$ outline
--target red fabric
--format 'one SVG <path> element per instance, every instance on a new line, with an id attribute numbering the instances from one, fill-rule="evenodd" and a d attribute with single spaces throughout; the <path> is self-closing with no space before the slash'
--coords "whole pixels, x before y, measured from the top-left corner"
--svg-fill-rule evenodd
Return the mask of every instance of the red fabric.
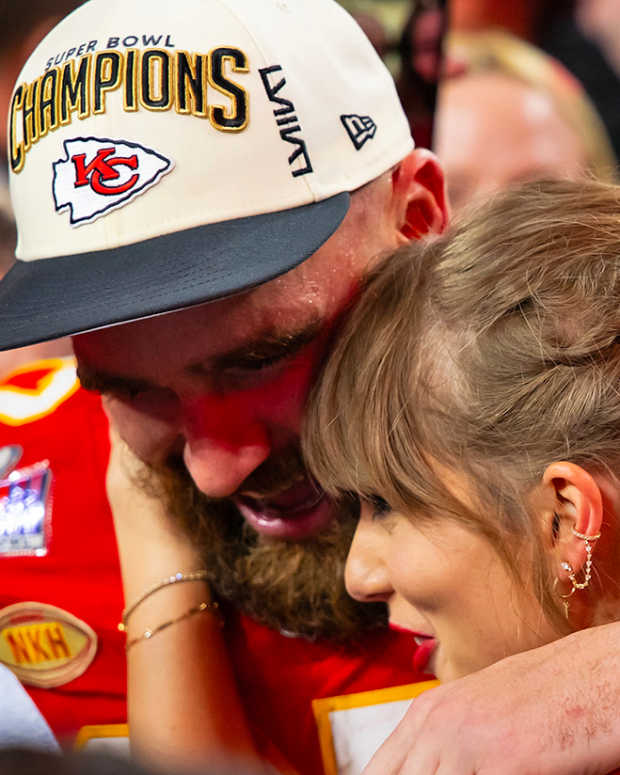
<path id="1" fill-rule="evenodd" d="M 285 757 L 299 772 L 310 775 L 322 772 L 317 732 L 311 706 L 312 699 L 376 689 L 423 680 L 422 675 L 414 673 L 412 666 L 412 642 L 410 637 L 388 631 L 367 636 L 363 646 L 356 648 L 337 648 L 327 643 L 313 643 L 297 638 L 288 638 L 237 614 L 229 624 L 231 651 L 240 689 L 257 741 L 270 739 Z"/>
<path id="2" fill-rule="evenodd" d="M 85 724 L 124 723 L 126 719 L 126 682 L 123 635 L 116 629 L 123 604 L 117 553 L 110 513 L 106 498 L 104 477 L 109 451 L 107 423 L 99 398 L 80 389 L 51 413 L 40 419 L 14 427 L 0 423 L 0 445 L 19 444 L 23 449 L 23 456 L 17 465 L 17 469 L 48 459 L 53 476 L 51 488 L 52 507 L 51 538 L 47 557 L 0 557 L 0 606 L 28 600 L 56 605 L 88 623 L 99 636 L 99 648 L 93 663 L 82 676 L 61 687 L 47 690 L 27 687 L 29 693 L 60 739 L 70 738 Z M 22 387 L 35 387 L 23 376 L 10 381 Z M 32 376 L 41 377 L 38 369 Z"/>
<path id="3" fill-rule="evenodd" d="M 107 422 L 98 398 L 80 389 L 45 417 L 16 427 L 0 424 L 0 446 L 19 443 L 24 451 L 19 468 L 47 459 L 53 472 L 52 537 L 47 557 L 0 558 L 0 606 L 28 600 L 53 604 L 85 620 L 99 636 L 99 648 L 94 661 L 84 675 L 61 687 L 49 690 L 26 688 L 56 734 L 68 743 L 84 724 L 126 723 L 126 686 L 124 638 L 116 627 L 123 605 L 119 565 L 104 480 L 109 450 Z M 344 650 L 325 644 L 287 638 L 233 612 L 228 612 L 231 654 L 250 722 L 260 743 L 271 742 L 302 775 L 316 775 L 322 771 L 317 735 L 311 708 L 311 699 L 408 683 L 417 680 L 411 665 L 411 639 L 389 632 L 366 638 L 363 648 Z M 21 388 L 35 385 L 22 375 L 19 382 Z"/>

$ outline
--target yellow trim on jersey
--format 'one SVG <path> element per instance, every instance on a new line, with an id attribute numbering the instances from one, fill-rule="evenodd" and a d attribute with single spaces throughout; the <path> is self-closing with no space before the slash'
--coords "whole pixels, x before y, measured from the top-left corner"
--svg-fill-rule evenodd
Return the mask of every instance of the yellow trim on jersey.
<path id="1" fill-rule="evenodd" d="M 325 775 L 338 775 L 338 770 L 329 715 L 333 711 L 345 710 L 405 700 L 413 699 L 422 693 L 439 685 L 439 681 L 434 680 L 368 691 L 312 700 L 312 707 L 317 727 Z"/>
<path id="2" fill-rule="evenodd" d="M 103 724 L 101 725 L 85 725 L 79 731 L 74 742 L 73 750 L 82 750 L 92 739 L 109 738 L 129 738 L 129 729 L 127 724 Z"/>
<path id="3" fill-rule="evenodd" d="M 0 423 L 12 426 L 18 426 L 32 422 L 53 413 L 57 407 L 73 395 L 78 389 L 80 384 L 76 374 L 76 363 L 74 357 L 46 359 L 30 363 L 14 370 L 3 379 L 0 388 Z M 38 381 L 36 388 L 23 388 L 5 383 L 18 376 L 47 368 L 51 371 Z"/>

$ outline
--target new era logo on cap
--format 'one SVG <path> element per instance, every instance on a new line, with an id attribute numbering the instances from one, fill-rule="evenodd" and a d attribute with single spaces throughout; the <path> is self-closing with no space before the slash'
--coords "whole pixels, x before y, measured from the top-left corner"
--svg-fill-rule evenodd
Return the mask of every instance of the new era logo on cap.
<path id="1" fill-rule="evenodd" d="M 69 207 L 71 213 L 70 220 L 72 226 L 90 222 L 111 210 L 122 206 L 139 194 L 158 183 L 162 176 L 173 168 L 172 161 L 153 150 L 132 142 L 90 137 L 69 139 L 63 143 L 66 157 L 54 163 L 53 193 L 57 212 Z"/>
<path id="2" fill-rule="evenodd" d="M 346 130 L 356 149 L 358 150 L 370 139 L 374 138 L 377 128 L 375 122 L 368 116 L 363 116 L 355 114 L 349 114 L 340 116 L 342 122 Z"/>

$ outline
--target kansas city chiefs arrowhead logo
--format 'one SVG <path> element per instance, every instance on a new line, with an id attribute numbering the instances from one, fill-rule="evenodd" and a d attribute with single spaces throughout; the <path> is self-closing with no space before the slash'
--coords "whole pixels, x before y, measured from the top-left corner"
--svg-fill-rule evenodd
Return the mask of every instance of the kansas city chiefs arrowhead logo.
<path id="1" fill-rule="evenodd" d="M 63 144 L 66 156 L 53 164 L 53 192 L 56 210 L 70 209 L 70 223 L 75 226 L 91 222 L 114 209 L 123 206 L 137 196 L 158 183 L 163 176 L 173 168 L 173 162 L 155 151 L 135 143 L 93 137 L 85 138 L 66 139 Z"/>

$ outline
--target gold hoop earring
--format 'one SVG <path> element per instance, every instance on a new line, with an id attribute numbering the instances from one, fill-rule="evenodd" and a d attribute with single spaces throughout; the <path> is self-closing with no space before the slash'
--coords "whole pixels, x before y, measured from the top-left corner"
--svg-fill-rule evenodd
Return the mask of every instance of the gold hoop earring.
<path id="1" fill-rule="evenodd" d="M 568 599 L 575 593 L 576 589 L 574 584 L 568 594 L 562 594 L 556 591 L 559 583 L 560 583 L 560 579 L 556 576 L 553 586 L 553 590 L 559 597 L 562 601 L 562 604 L 564 608 L 565 617 L 568 621 L 569 615 L 569 604 Z M 562 561 L 559 565 L 569 573 L 569 577 L 572 580 L 570 573 L 574 578 L 574 572 L 572 566 L 567 562 Z"/>

